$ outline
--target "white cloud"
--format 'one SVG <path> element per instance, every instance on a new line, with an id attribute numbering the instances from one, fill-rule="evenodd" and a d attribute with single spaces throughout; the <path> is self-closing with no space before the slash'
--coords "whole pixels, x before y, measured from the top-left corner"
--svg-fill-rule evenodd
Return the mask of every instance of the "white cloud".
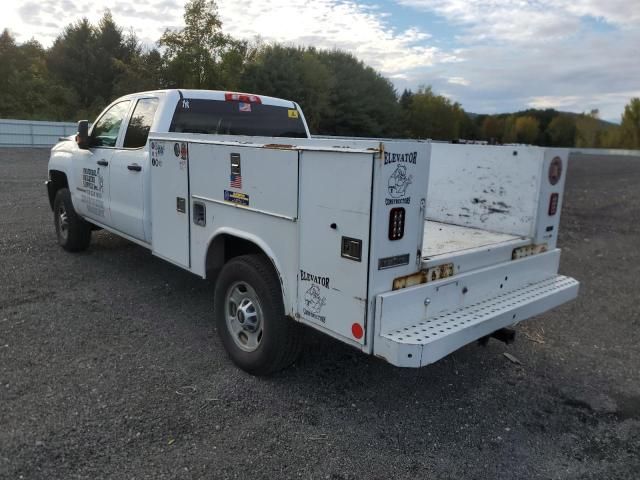
<path id="1" fill-rule="evenodd" d="M 443 17 L 452 23 L 465 27 L 465 33 L 461 39 L 470 42 L 494 40 L 523 43 L 533 43 L 551 42 L 574 35 L 581 26 L 582 18 L 589 17 L 603 21 L 611 25 L 625 27 L 636 27 L 640 21 L 640 1 L 636 0 L 529 0 L 525 1 L 503 0 L 396 0 L 398 3 L 421 10 L 432 12 Z"/>
<path id="2" fill-rule="evenodd" d="M 413 9 L 415 21 L 410 28 L 398 28 L 393 6 L 364 4 L 374 0 L 218 0 L 224 31 L 238 37 L 252 39 L 258 35 L 262 40 L 348 50 L 393 80 L 398 89 L 429 85 L 462 103 L 466 110 L 477 112 L 510 111 L 528 106 L 553 107 L 576 111 L 600 108 L 603 118 L 618 119 L 624 105 L 630 97 L 639 95 L 640 64 L 636 61 L 640 39 L 640 0 L 394 0 Z M 184 0 L 92 0 L 90 8 L 73 0 L 20 0 L 3 5 L 3 21 L 22 42 L 34 36 L 48 47 L 66 25 L 86 16 L 95 24 L 106 8 L 111 8 L 115 21 L 126 30 L 133 29 L 146 44 L 152 45 L 166 28 L 182 26 Z M 434 16 L 457 33 L 432 38 L 422 22 L 433 22 Z"/>
<path id="3" fill-rule="evenodd" d="M 241 38 L 253 39 L 258 36 L 265 41 L 274 41 L 299 45 L 310 45 L 329 49 L 336 48 L 350 51 L 368 64 L 390 76 L 402 75 L 406 70 L 430 65 L 442 59 L 455 60 L 455 53 L 443 53 L 429 43 L 429 33 L 416 27 L 401 30 L 393 27 L 391 13 L 376 6 L 366 5 L 350 0 L 273 0 L 269 1 L 259 0 L 218 0 L 217 4 L 225 32 Z M 9 9 L 9 25 L 21 25 L 12 31 L 20 42 L 35 37 L 48 47 L 66 25 L 85 16 L 92 22 L 97 22 L 106 8 L 110 8 L 116 22 L 126 30 L 133 29 L 144 43 L 151 45 L 157 40 L 165 29 L 181 25 L 184 0 L 142 0 L 137 2 L 100 0 L 93 0 L 90 9 L 83 8 L 76 2 L 69 0 L 30 0 L 20 6 Z"/>
<path id="4" fill-rule="evenodd" d="M 96 24 L 106 9 L 111 9 L 115 21 L 126 31 L 133 30 L 144 43 L 152 45 L 167 27 L 182 24 L 184 0 L 148 0 L 133 2 L 122 0 L 93 0 L 90 4 L 69 0 L 30 0 L 15 6 L 3 5 L 3 21 L 20 42 L 34 38 L 49 47 L 67 25 L 86 17 L 93 23 Z"/>
<path id="5" fill-rule="evenodd" d="M 447 83 L 457 85 L 466 86 L 471 85 L 469 81 L 462 77 L 450 77 L 447 79 Z"/>
<path id="6" fill-rule="evenodd" d="M 310 45 L 329 49 L 336 48 L 350 51 L 368 64 L 390 76 L 397 75 L 409 69 L 428 66 L 438 61 L 441 52 L 426 42 L 431 35 L 415 27 L 400 31 L 391 26 L 389 13 L 351 1 L 335 0 L 272 0 L 268 2 L 260 0 L 248 0 L 241 2 L 233 0 L 220 0 L 219 8 L 225 30 L 235 36 L 243 38 L 252 38 L 258 33 L 262 39 L 288 43 Z"/>

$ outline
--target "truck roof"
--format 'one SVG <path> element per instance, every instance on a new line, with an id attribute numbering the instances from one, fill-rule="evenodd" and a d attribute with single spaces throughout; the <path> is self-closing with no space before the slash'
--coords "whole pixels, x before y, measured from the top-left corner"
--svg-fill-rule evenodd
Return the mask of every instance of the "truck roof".
<path id="1" fill-rule="evenodd" d="M 288 100 L 267 96 L 242 92 L 215 90 L 189 89 L 163 89 L 157 90 L 136 93 L 124 96 L 121 98 L 136 97 L 146 94 L 159 93 L 163 93 L 167 94 L 172 93 L 176 93 L 186 98 L 225 101 L 225 94 L 231 93 L 245 95 L 254 95 L 260 98 L 261 103 L 264 104 L 283 107 L 295 108 L 295 102 Z"/>

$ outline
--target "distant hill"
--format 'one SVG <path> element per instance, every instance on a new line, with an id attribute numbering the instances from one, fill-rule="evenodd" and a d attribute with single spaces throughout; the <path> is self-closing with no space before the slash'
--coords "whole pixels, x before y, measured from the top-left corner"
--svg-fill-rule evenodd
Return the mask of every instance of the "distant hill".
<path id="1" fill-rule="evenodd" d="M 486 114 L 481 114 L 470 112 L 465 112 L 474 123 L 478 124 L 482 122 L 486 116 L 492 116 L 502 118 L 513 115 L 517 117 L 524 116 L 531 116 L 538 119 L 542 126 L 546 126 L 551 120 L 557 116 L 561 115 L 575 118 L 583 114 L 572 112 L 559 111 L 554 109 L 529 109 L 510 113 Z M 605 130 L 619 125 L 616 123 L 607 121 L 602 119 L 598 119 L 600 128 Z"/>

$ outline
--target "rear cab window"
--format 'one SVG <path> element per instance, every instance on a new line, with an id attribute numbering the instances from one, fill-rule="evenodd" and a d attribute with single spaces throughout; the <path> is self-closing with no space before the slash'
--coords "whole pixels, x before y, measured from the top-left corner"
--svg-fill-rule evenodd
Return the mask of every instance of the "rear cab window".
<path id="1" fill-rule="evenodd" d="M 307 134 L 303 121 L 297 109 L 285 106 L 268 105 L 260 103 L 206 99 L 189 99 L 185 98 L 178 101 L 169 131 L 180 133 L 236 135 L 279 137 L 306 138 Z"/>

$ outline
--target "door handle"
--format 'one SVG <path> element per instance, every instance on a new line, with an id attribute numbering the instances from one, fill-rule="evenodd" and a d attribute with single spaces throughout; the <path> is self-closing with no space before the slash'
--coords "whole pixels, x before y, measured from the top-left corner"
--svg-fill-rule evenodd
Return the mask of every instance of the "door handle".
<path id="1" fill-rule="evenodd" d="M 127 166 L 128 170 L 135 171 L 139 172 L 143 168 L 139 165 L 134 163 Z"/>
<path id="2" fill-rule="evenodd" d="M 97 164 L 103 166 L 108 166 L 108 162 L 106 160 L 102 159 L 103 160 L 99 160 L 98 159 Z"/>

